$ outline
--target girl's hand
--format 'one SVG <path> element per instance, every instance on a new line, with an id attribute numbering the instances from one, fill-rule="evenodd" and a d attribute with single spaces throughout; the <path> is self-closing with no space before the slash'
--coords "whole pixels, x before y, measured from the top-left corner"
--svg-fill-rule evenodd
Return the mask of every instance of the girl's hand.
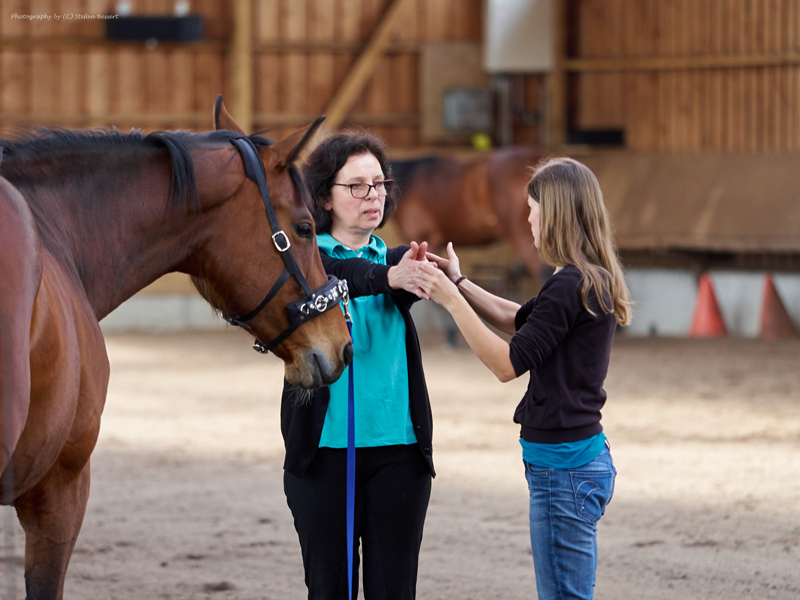
<path id="1" fill-rule="evenodd" d="M 426 258 L 427 242 L 417 243 L 413 241 L 410 244 L 410 248 L 403 256 L 398 264 L 390 268 L 387 276 L 389 285 L 393 289 L 403 289 L 418 296 L 423 299 L 430 299 L 428 295 L 422 290 L 416 280 L 418 267 L 422 264 L 429 262 Z"/>
<path id="2" fill-rule="evenodd" d="M 417 273 L 416 282 L 425 294 L 448 310 L 452 307 L 454 302 L 461 300 L 461 296 L 457 288 L 442 269 L 437 268 L 437 263 L 427 263 L 420 263 Z"/>
<path id="3" fill-rule="evenodd" d="M 451 281 L 455 282 L 461 275 L 459 259 L 458 258 L 454 251 L 452 241 L 447 244 L 446 250 L 448 255 L 447 259 L 438 256 L 429 252 L 425 253 L 428 260 L 436 264 L 439 268 L 445 272 Z"/>

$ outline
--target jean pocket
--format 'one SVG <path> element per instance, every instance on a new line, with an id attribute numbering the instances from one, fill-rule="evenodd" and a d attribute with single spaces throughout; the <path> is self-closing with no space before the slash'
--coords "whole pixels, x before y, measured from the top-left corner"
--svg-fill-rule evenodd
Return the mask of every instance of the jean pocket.
<path id="1" fill-rule="evenodd" d="M 613 494 L 614 482 L 614 471 L 576 471 L 570 472 L 576 507 L 577 516 L 591 525 L 596 524 L 604 513 L 605 509 Z"/>

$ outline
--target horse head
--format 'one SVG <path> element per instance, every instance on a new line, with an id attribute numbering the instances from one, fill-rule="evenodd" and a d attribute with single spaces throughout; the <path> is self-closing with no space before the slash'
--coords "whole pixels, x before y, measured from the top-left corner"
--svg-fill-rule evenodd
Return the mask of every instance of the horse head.
<path id="1" fill-rule="evenodd" d="M 234 132 L 233 143 L 212 165 L 202 165 L 206 173 L 198 176 L 218 186 L 225 179 L 226 198 L 214 212 L 214 232 L 203 245 L 202 275 L 191 277 L 198 291 L 230 322 L 248 329 L 256 338 L 256 349 L 271 350 L 284 361 L 286 380 L 308 390 L 337 380 L 352 358 L 353 350 L 347 327 L 338 304 L 343 287 L 328 279 L 319 256 L 314 222 L 308 207 L 308 192 L 293 162 L 322 120 L 275 143 L 252 135 L 249 139 L 227 112 L 220 96 L 216 101 L 214 118 L 216 129 Z M 254 176 L 254 170 L 263 172 L 266 201 L 258 184 L 245 174 Z M 246 162 L 246 153 L 259 156 L 264 168 Z M 268 203 L 274 208 L 273 219 L 269 215 Z"/>

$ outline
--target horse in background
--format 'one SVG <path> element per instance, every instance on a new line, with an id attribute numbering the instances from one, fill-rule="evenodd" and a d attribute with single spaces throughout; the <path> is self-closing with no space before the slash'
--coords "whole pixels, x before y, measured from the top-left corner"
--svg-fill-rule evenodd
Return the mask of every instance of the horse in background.
<path id="1" fill-rule="evenodd" d="M 301 131 L 277 142 L 250 135 L 252 160 L 259 156 L 281 234 L 276 240 L 259 187 L 246 176 L 246 164 L 237 144 L 248 138 L 230 117 L 219 96 L 215 108 L 216 131 L 197 134 L 188 132 L 122 133 L 115 130 L 97 131 L 35 130 L 11 140 L 0 140 L 0 467 L 3 504 L 14 506 L 25 533 L 25 585 L 29 600 L 62 599 L 66 571 L 82 522 L 89 494 L 90 456 L 96 444 L 109 380 L 109 364 L 99 321 L 132 295 L 168 272 L 189 273 L 200 292 L 224 316 L 247 327 L 260 342 L 279 339 L 293 326 L 286 305 L 296 306 L 298 298 L 310 298 L 305 291 L 330 285 L 319 256 L 313 219 L 306 205 L 306 192 L 293 161 L 314 130 Z M 285 364 L 287 381 L 308 389 L 335 381 L 352 358 L 352 345 L 341 310 L 319 309 L 320 315 L 286 337 L 273 351 Z M 295 277 L 285 277 L 284 258 L 290 244 Z"/>
<path id="2" fill-rule="evenodd" d="M 498 149 L 473 160 L 462 160 L 446 157 L 426 157 L 413 160 L 392 162 L 392 171 L 400 193 L 397 210 L 393 220 L 405 240 L 427 240 L 435 252 L 442 253 L 447 242 L 452 242 L 457 250 L 459 246 L 481 246 L 505 240 L 512 246 L 517 256 L 539 287 L 543 276 L 543 265 L 537 257 L 529 224 L 526 185 L 532 175 L 529 168 L 536 165 L 545 155 L 539 148 L 525 146 L 510 146 Z"/>

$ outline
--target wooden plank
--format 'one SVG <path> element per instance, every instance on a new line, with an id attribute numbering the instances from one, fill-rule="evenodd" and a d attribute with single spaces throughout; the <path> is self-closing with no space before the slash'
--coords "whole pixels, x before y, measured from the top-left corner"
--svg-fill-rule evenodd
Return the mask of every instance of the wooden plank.
<path id="1" fill-rule="evenodd" d="M 60 93 L 57 74 L 53 64 L 54 58 L 53 54 L 48 52 L 32 52 L 31 57 L 31 71 L 29 75 L 31 79 L 31 100 L 30 107 L 33 112 L 38 113 L 52 112 L 56 110 L 57 99 Z"/>
<path id="2" fill-rule="evenodd" d="M 282 89 L 281 110 L 288 112 L 308 112 L 308 99 L 307 57 L 300 55 L 286 55 L 281 58 L 281 75 L 283 83 Z"/>
<path id="3" fill-rule="evenodd" d="M 282 33 L 281 39 L 287 41 L 303 41 L 308 39 L 307 28 L 307 0 L 283 0 L 281 15 L 282 20 L 280 29 Z"/>
<path id="4" fill-rule="evenodd" d="M 786 149 L 794 151 L 798 149 L 798 131 L 797 104 L 800 99 L 797 93 L 797 67 L 786 67 L 786 100 L 787 104 L 786 117 Z M 784 20 L 786 28 L 786 37 L 783 51 L 791 51 L 796 47 L 797 39 L 797 22 L 798 16 L 797 3 L 793 0 L 787 0 Z"/>
<path id="5" fill-rule="evenodd" d="M 776 149 L 784 151 L 789 149 L 788 137 L 789 125 L 788 114 L 792 107 L 789 104 L 789 84 L 788 80 L 790 68 L 782 68 L 780 69 L 774 69 L 775 75 L 775 92 L 773 100 L 777 116 L 775 124 Z"/>
<path id="6" fill-rule="evenodd" d="M 29 20 L 23 19 L 18 16 L 28 14 L 28 2 L 24 0 L 2 0 L 0 7 L 2 18 L 0 18 L 0 34 L 4 37 L 28 37 L 30 34 L 31 24 Z"/>
<path id="7" fill-rule="evenodd" d="M 673 56 L 677 54 L 677 33 L 676 29 L 673 25 L 674 16 L 677 0 L 663 0 L 657 4 L 657 23 L 656 27 L 658 34 L 655 40 L 656 46 L 656 54 L 662 56 Z"/>
<path id="8" fill-rule="evenodd" d="M 333 42 L 336 38 L 336 34 L 335 19 L 336 15 L 335 4 L 330 0 L 309 0 L 308 13 L 308 40 L 316 42 Z"/>
<path id="9" fill-rule="evenodd" d="M 553 55 L 554 59 L 553 68 L 548 77 L 548 131 L 547 144 L 549 148 L 558 150 L 564 143 L 566 132 L 566 104 L 567 100 L 566 93 L 566 72 L 564 67 L 566 52 L 566 9 L 566 0 L 554 0 L 553 9 L 554 26 L 553 45 Z"/>
<path id="10" fill-rule="evenodd" d="M 412 41 L 416 42 L 424 37 L 420 34 L 419 3 L 425 0 L 410 0 L 400 8 L 398 16 L 398 23 L 396 35 L 397 40 L 404 41 Z"/>
<path id="11" fill-rule="evenodd" d="M 235 115 L 237 124 L 247 133 L 252 132 L 253 110 L 253 41 L 251 0 L 236 0 L 233 4 L 233 35 L 230 54 L 231 60 L 230 81 L 231 99 L 228 105 Z"/>
<path id="12" fill-rule="evenodd" d="M 122 131 L 124 126 L 140 127 L 146 129 L 161 128 L 168 123 L 208 125 L 211 120 L 210 112 L 196 113 L 180 113 L 172 112 L 158 113 L 152 112 L 122 113 L 114 112 L 87 114 L 69 115 L 62 113 L 45 113 L 39 114 L 28 112 L 14 112 L 2 111 L 0 115 L 0 122 L 55 123 L 70 127 L 91 127 L 117 125 Z"/>
<path id="13" fill-rule="evenodd" d="M 795 109 L 790 112 L 791 125 L 790 128 L 790 141 L 789 146 L 791 150 L 795 151 L 800 150 L 800 120 Z M 791 106 L 795 108 L 800 101 L 800 75 L 798 67 L 792 67 L 790 70 L 790 92 Z"/>
<path id="14" fill-rule="evenodd" d="M 87 86 L 86 109 L 91 119 L 91 125 L 103 125 L 101 117 L 109 112 L 108 99 L 108 56 L 106 52 L 101 50 L 96 50 L 87 53 Z"/>
<path id="15" fill-rule="evenodd" d="M 205 31 L 205 35 L 206 39 L 217 41 L 227 41 L 232 34 L 233 24 L 233 2 L 221 2 L 218 0 L 192 0 L 191 5 L 192 11 L 200 14 L 204 17 Z"/>
<path id="16" fill-rule="evenodd" d="M 33 39 L 41 39 L 53 36 L 57 22 L 53 16 L 58 10 L 58 8 L 53 0 L 29 0 L 29 4 L 25 14 L 40 16 L 50 16 L 50 18 L 44 18 L 31 21 L 30 30 L 30 37 Z M 8 18 L 7 13 L 2 13 L 2 19 Z"/>
<path id="17" fill-rule="evenodd" d="M 378 64 L 372 77 L 365 89 L 363 95 L 367 100 L 366 111 L 371 114 L 379 115 L 389 113 L 392 105 L 391 95 L 394 93 L 389 61 L 389 57 L 383 57 L 383 60 Z"/>
<path id="18" fill-rule="evenodd" d="M 84 19 L 81 24 L 80 35 L 99 39 L 104 39 L 105 35 L 105 21 L 100 19 Z M 105 13 L 109 7 L 109 2 L 106 0 L 84 0 L 83 8 L 85 13 L 95 15 Z"/>
<path id="19" fill-rule="evenodd" d="M 77 38 L 81 33 L 81 22 L 73 19 L 68 20 L 63 17 L 58 24 L 58 35 L 68 38 L 72 37 Z M 62 15 L 79 13 L 83 12 L 83 4 L 82 0 L 59 0 L 59 10 Z"/>
<path id="20" fill-rule="evenodd" d="M 0 57 L 2 65 L 2 85 L 0 85 L 0 104 L 4 111 L 23 113 L 28 111 L 30 94 L 29 87 L 29 79 L 27 75 L 30 71 L 30 55 L 16 52 L 5 52 Z"/>
<path id="21" fill-rule="evenodd" d="M 192 111 L 194 99 L 194 81 L 193 56 L 190 51 L 178 49 L 167 53 L 167 65 L 169 81 L 168 110 L 179 113 L 187 113 Z"/>
<path id="22" fill-rule="evenodd" d="M 347 42 L 361 42 L 361 3 L 357 0 L 341 0 L 337 7 L 338 11 L 335 30 L 335 36 L 337 40 Z"/>
<path id="23" fill-rule="evenodd" d="M 280 39 L 280 0 L 256 0 L 254 9 L 255 15 L 254 17 L 255 29 L 254 37 L 257 43 L 270 42 L 274 42 Z"/>
<path id="24" fill-rule="evenodd" d="M 331 54 L 313 54 L 308 57 L 308 110 L 314 113 L 323 114 L 335 91 L 335 69 L 334 56 Z"/>
<path id="25" fill-rule="evenodd" d="M 368 40 L 380 22 L 382 14 L 386 12 L 386 7 L 391 0 L 360 0 L 361 7 L 360 18 L 360 30 L 359 39 L 364 40 Z"/>
<path id="26" fill-rule="evenodd" d="M 692 92 L 692 99 L 689 123 L 689 142 L 688 146 L 691 150 L 696 151 L 709 147 L 707 140 L 706 129 L 706 125 L 704 117 L 704 107 L 708 104 L 709 82 L 709 74 L 696 72 L 687 74 L 689 79 L 689 85 Z"/>
<path id="27" fill-rule="evenodd" d="M 405 55 L 392 57 L 389 63 L 393 85 L 391 97 L 391 108 L 392 112 L 409 113 L 417 113 L 419 109 L 419 81 L 418 60 L 416 56 Z"/>
<path id="28" fill-rule="evenodd" d="M 260 54 L 255 60 L 256 67 L 255 82 L 255 95 L 254 102 L 255 112 L 254 119 L 258 119 L 258 113 L 276 113 L 280 109 L 281 89 L 281 58 L 273 54 Z M 259 128 L 265 126 L 261 124 Z"/>
<path id="29" fill-rule="evenodd" d="M 144 110 L 146 101 L 145 96 L 146 85 L 144 65 L 145 67 L 143 53 L 126 48 L 117 52 L 117 66 L 119 74 L 118 85 L 119 92 L 115 110 L 125 114 L 137 113 Z"/>
<path id="30" fill-rule="evenodd" d="M 81 53 L 68 51 L 59 53 L 59 70 L 61 78 L 59 101 L 59 112 L 71 116 L 80 115 L 82 108 L 83 92 L 85 88 L 85 58 Z"/>
<path id="31" fill-rule="evenodd" d="M 171 93 L 171 84 L 168 74 L 168 70 L 167 57 L 162 51 L 152 50 L 144 54 L 145 83 L 144 90 L 144 105 L 147 110 L 155 112 L 167 112 L 169 108 L 169 96 Z"/>
<path id="32" fill-rule="evenodd" d="M 276 132 L 285 130 L 287 134 L 301 127 L 309 125 L 320 115 L 310 112 L 297 112 L 279 111 L 275 112 L 256 113 L 255 122 L 260 127 L 274 127 Z M 401 126 L 405 127 L 419 125 L 419 115 L 415 113 L 386 113 L 378 114 L 354 111 L 348 117 L 348 122 L 374 126 L 391 127 Z"/>
<path id="33" fill-rule="evenodd" d="M 357 100 L 382 58 L 397 24 L 397 16 L 402 5 L 406 0 L 392 0 L 392 3 L 374 32 L 364 50 L 348 73 L 333 99 L 329 104 L 325 111 L 328 117 L 321 129 L 318 139 L 324 139 L 324 136 L 337 129 Z"/>
<path id="34" fill-rule="evenodd" d="M 729 109 L 727 101 L 727 84 L 726 73 L 720 69 L 711 71 L 713 90 L 713 94 L 709 109 L 708 119 L 712 124 L 712 147 L 721 151 L 725 149 L 726 145 L 728 132 L 726 126 L 727 113 Z M 726 33 L 728 26 L 730 4 L 726 0 L 716 0 L 715 9 L 712 14 L 712 37 L 713 43 L 710 51 L 715 54 L 724 52 L 727 42 Z"/>
<path id="35" fill-rule="evenodd" d="M 446 41 L 452 39 L 449 10 L 450 0 L 429 0 L 422 5 L 424 12 L 426 41 Z"/>
<path id="36" fill-rule="evenodd" d="M 195 87 L 194 110 L 199 113 L 207 115 L 206 121 L 209 128 L 213 128 L 213 107 L 217 95 L 222 94 L 227 99 L 229 91 L 224 87 L 222 63 L 222 58 L 218 53 L 202 51 L 195 54 L 195 69 L 194 73 Z"/>
<path id="37" fill-rule="evenodd" d="M 795 65 L 800 64 L 800 52 L 793 52 L 775 55 L 756 54 L 693 56 L 676 56 L 637 58 L 569 59 L 564 62 L 564 69 L 569 72 L 620 72 L 641 71 L 645 72 L 660 71 L 673 71 L 711 69 L 733 69 Z"/>
<path id="38" fill-rule="evenodd" d="M 625 128 L 627 146 L 634 150 L 654 150 L 657 146 L 658 87 L 657 82 L 658 74 L 648 73 L 631 73 L 625 75 L 626 103 L 626 123 Z"/>
<path id="39" fill-rule="evenodd" d="M 256 43 L 253 49 L 262 53 L 274 53 L 278 54 L 297 53 L 326 52 L 330 53 L 357 52 L 363 49 L 365 43 L 359 40 L 351 41 L 334 40 L 330 41 L 298 40 L 300 41 L 279 41 Z M 424 43 L 413 40 L 392 40 L 386 50 L 386 54 L 414 54 L 419 53 Z M 4 43 L 0 41 L 0 48 Z M 398 36 L 400 28 L 398 25 Z"/>
<path id="40" fill-rule="evenodd" d="M 481 41 L 482 37 L 482 12 L 481 0 L 451 0 L 449 7 L 452 34 L 452 39 L 463 41 Z"/>

